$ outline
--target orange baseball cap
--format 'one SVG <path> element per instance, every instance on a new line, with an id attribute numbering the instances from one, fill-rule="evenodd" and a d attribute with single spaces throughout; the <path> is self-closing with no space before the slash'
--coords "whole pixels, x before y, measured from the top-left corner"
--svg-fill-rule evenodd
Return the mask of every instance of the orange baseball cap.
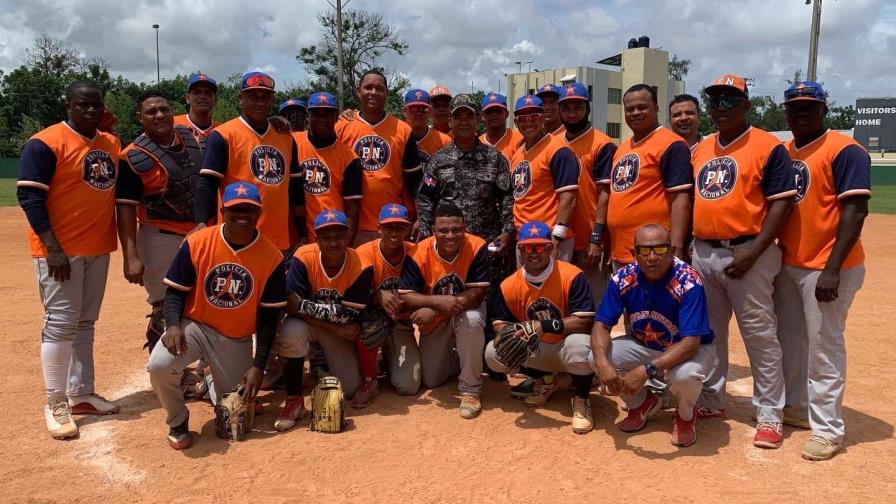
<path id="1" fill-rule="evenodd" d="M 734 74 L 726 74 L 710 82 L 710 85 L 705 88 L 706 94 L 714 94 L 722 91 L 725 89 L 733 89 L 747 97 L 748 95 L 747 83 L 745 78 Z"/>
<path id="2" fill-rule="evenodd" d="M 441 96 L 446 96 L 449 98 L 453 97 L 450 91 L 447 87 L 440 84 L 436 84 L 433 88 L 430 89 L 429 93 L 430 99 L 432 99 Z"/>

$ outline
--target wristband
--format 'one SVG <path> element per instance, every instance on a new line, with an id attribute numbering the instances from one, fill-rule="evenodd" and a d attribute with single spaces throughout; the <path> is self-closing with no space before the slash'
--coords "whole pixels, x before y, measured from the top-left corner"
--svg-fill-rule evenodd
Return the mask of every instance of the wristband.
<path id="1" fill-rule="evenodd" d="M 565 325 L 562 319 L 549 319 L 540 321 L 541 328 L 544 333 L 558 334 L 562 335 L 564 331 Z"/>
<path id="2" fill-rule="evenodd" d="M 602 241 L 605 228 L 605 224 L 599 223 L 595 223 L 589 240 L 593 244 L 601 244 L 603 240 Z"/>
<path id="3" fill-rule="evenodd" d="M 552 235 L 556 238 L 562 241 L 566 238 L 568 231 L 568 227 L 565 225 L 559 223 L 554 225 L 552 231 Z"/>

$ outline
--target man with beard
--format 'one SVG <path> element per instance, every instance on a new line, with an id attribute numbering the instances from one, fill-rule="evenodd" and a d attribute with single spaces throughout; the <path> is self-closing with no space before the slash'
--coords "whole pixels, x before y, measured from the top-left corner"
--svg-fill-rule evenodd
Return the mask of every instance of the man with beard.
<path id="1" fill-rule="evenodd" d="M 692 151 L 703 137 L 699 134 L 700 116 L 699 103 L 696 97 L 688 94 L 683 94 L 675 97 L 669 104 L 670 129 L 685 140 Z"/>

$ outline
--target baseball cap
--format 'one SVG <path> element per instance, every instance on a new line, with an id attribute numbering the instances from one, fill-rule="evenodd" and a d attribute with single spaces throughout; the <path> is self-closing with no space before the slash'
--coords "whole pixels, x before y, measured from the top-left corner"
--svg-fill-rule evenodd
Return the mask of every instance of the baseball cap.
<path id="1" fill-rule="evenodd" d="M 536 96 L 540 97 L 544 94 L 553 93 L 559 97 L 561 88 L 559 86 L 549 83 L 541 87 L 536 94 Z"/>
<path id="2" fill-rule="evenodd" d="M 250 204 L 258 207 L 262 207 L 260 194 L 258 188 L 253 184 L 245 182 L 235 182 L 227 185 L 223 193 L 222 204 L 225 208 L 241 204 Z"/>
<path id="3" fill-rule="evenodd" d="M 283 110 L 291 106 L 295 106 L 308 109 L 307 108 L 306 104 L 303 100 L 295 98 L 290 98 L 280 103 L 279 108 L 279 112 L 283 112 Z"/>
<path id="4" fill-rule="evenodd" d="M 396 222 L 411 224 L 408 210 L 404 205 L 392 203 L 383 206 L 379 214 L 378 223 L 381 224 Z"/>
<path id="5" fill-rule="evenodd" d="M 575 83 L 570 83 L 563 87 L 559 101 L 561 102 L 565 100 L 580 100 L 589 101 L 587 88 L 581 83 L 573 82 Z"/>
<path id="6" fill-rule="evenodd" d="M 242 92 L 251 89 L 262 89 L 272 91 L 274 91 L 275 85 L 274 79 L 264 72 L 256 71 L 244 73 L 241 80 L 240 91 Z"/>
<path id="7" fill-rule="evenodd" d="M 546 223 L 539 221 L 533 221 L 522 225 L 518 234 L 517 244 L 537 244 L 552 243 L 552 230 Z"/>
<path id="8" fill-rule="evenodd" d="M 485 110 L 489 108 L 497 107 L 501 107 L 507 110 L 507 103 L 506 96 L 497 93 L 491 92 L 483 97 L 481 104 L 481 110 Z"/>
<path id="9" fill-rule="evenodd" d="M 411 89 L 405 93 L 403 105 L 405 106 L 416 105 L 431 106 L 429 93 L 421 89 Z"/>
<path id="10" fill-rule="evenodd" d="M 826 103 L 827 93 L 819 83 L 812 81 L 801 81 L 795 83 L 784 92 L 784 104 L 796 101 L 813 101 Z"/>
<path id="11" fill-rule="evenodd" d="M 479 114 L 479 105 L 475 99 L 469 94 L 458 94 L 452 98 L 450 105 L 452 114 L 462 108 L 466 108 L 470 110 L 475 114 Z"/>
<path id="12" fill-rule="evenodd" d="M 430 98 L 431 100 L 440 96 L 446 96 L 449 98 L 453 97 L 450 91 L 447 87 L 440 84 L 436 84 L 433 88 L 431 88 L 429 92 Z"/>
<path id="13" fill-rule="evenodd" d="M 710 82 L 712 83 L 704 89 L 707 94 L 715 94 L 727 89 L 730 90 L 732 89 L 740 93 L 745 96 L 748 96 L 748 92 L 746 79 L 740 76 L 733 74 L 726 74 Z"/>
<path id="14" fill-rule="evenodd" d="M 515 105 L 514 113 L 517 113 L 523 110 L 534 108 L 536 108 L 543 111 L 543 103 L 541 99 L 536 96 L 530 95 L 525 95 L 517 99 Z"/>
<path id="15" fill-rule="evenodd" d="M 212 78 L 198 70 L 197 72 L 190 74 L 188 78 L 188 84 L 187 89 L 188 91 L 196 85 L 200 83 L 204 83 L 209 85 L 217 91 L 217 86 L 216 81 Z"/>
<path id="16" fill-rule="evenodd" d="M 322 108 L 339 109 L 335 98 L 331 93 L 319 91 L 312 94 L 309 98 L 307 109 L 318 109 Z"/>
<path id="17" fill-rule="evenodd" d="M 322 228 L 336 225 L 348 227 L 347 217 L 341 210 L 335 210 L 325 209 L 316 216 L 314 222 L 314 231 L 318 230 Z"/>

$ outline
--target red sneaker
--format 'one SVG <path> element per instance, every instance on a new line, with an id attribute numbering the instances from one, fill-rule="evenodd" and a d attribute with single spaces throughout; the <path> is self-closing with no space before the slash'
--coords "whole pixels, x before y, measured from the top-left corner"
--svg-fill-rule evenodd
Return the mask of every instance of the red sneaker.
<path id="1" fill-rule="evenodd" d="M 695 407 L 691 421 L 686 421 L 681 418 L 676 409 L 671 440 L 672 444 L 681 447 L 686 447 L 691 445 L 695 442 L 697 438 L 695 429 L 698 415 Z"/>
<path id="2" fill-rule="evenodd" d="M 725 409 L 713 409 L 705 406 L 701 406 L 696 409 L 697 418 L 704 419 L 725 419 Z"/>
<path id="3" fill-rule="evenodd" d="M 778 448 L 783 444 L 783 424 L 778 422 L 758 422 L 753 444 L 757 447 L 773 449 Z"/>
<path id="4" fill-rule="evenodd" d="M 352 407 L 358 409 L 362 409 L 368 407 L 372 403 L 372 399 L 378 394 L 378 383 L 376 379 L 367 378 L 359 387 L 351 401 Z"/>
<path id="5" fill-rule="evenodd" d="M 648 392 L 644 401 L 641 405 L 628 411 L 627 417 L 616 426 L 624 432 L 636 432 L 644 428 L 650 416 L 660 409 L 660 400 L 653 394 Z"/>
<path id="6" fill-rule="evenodd" d="M 287 397 L 283 408 L 279 416 L 274 423 L 274 429 L 278 431 L 286 431 L 292 429 L 296 424 L 300 420 L 305 416 L 306 412 L 304 402 L 304 398 L 301 394 L 297 396 Z"/>

